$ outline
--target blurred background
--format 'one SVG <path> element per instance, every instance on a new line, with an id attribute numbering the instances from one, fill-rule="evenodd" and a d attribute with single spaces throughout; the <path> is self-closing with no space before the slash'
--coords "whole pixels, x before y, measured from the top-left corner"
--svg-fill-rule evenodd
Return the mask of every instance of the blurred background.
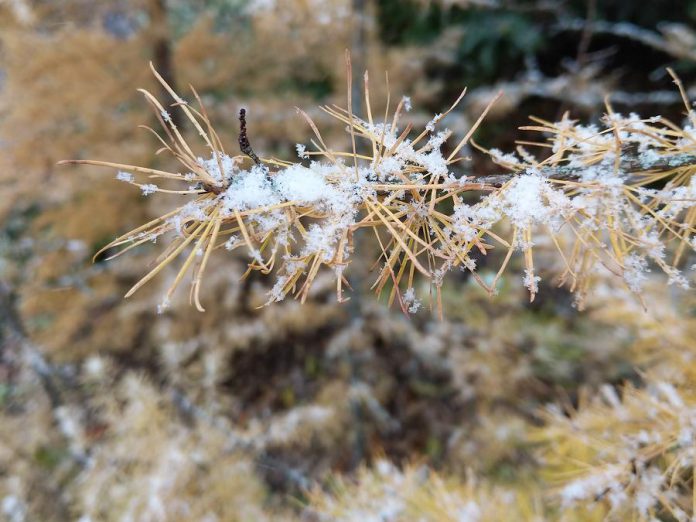
<path id="1" fill-rule="evenodd" d="M 150 60 L 185 98 L 195 86 L 228 150 L 236 151 L 238 108 L 247 107 L 250 138 L 258 155 L 294 160 L 296 143 L 308 143 L 311 132 L 294 107 L 308 111 L 330 143 L 346 147 L 345 130 L 317 109 L 321 104 L 346 104 L 345 48 L 351 51 L 355 79 L 369 70 L 373 109 L 383 112 L 388 89 L 393 101 L 409 95 L 414 109 L 405 117 L 418 128 L 451 105 L 465 86 L 469 93 L 443 124 L 461 137 L 499 89 L 505 93 L 474 138 L 482 145 L 512 152 L 516 140 L 540 138 L 518 130 L 533 115 L 556 122 L 567 110 L 573 119 L 594 123 L 604 114 L 607 95 L 616 111 L 683 120 L 684 105 L 665 68 L 673 67 L 692 94 L 696 86 L 696 0 L 569 0 L 1 0 L 0 5 L 0 520 L 27 520 L 603 520 L 623 513 L 669 521 L 691 512 L 692 478 L 675 473 L 662 490 L 637 496 L 649 505 L 598 494 L 577 504 L 556 495 L 563 481 L 610 461 L 630 467 L 624 423 L 608 424 L 630 393 L 649 393 L 654 381 L 682 390 L 682 407 L 688 407 L 696 328 L 694 296 L 655 281 L 646 295 L 647 312 L 618 281 L 599 281 L 580 312 L 570 294 L 545 276 L 537 299 L 530 305 L 518 260 L 501 281 L 500 294 L 492 300 L 465 274 L 451 276 L 443 287 L 444 321 L 426 308 L 409 319 L 372 295 L 369 280 L 354 280 L 350 304 L 336 305 L 331 273 L 320 279 L 305 305 L 289 300 L 263 308 L 270 282 L 254 274 L 244 280 L 245 259 L 225 252 L 212 258 L 202 294 L 207 313 L 190 308 L 184 291 L 161 316 L 155 305 L 177 271 L 172 267 L 128 301 L 121 298 L 162 245 L 150 244 L 109 263 L 91 256 L 112 239 L 171 208 L 168 196 L 146 198 L 105 169 L 57 167 L 58 160 L 89 158 L 167 169 L 169 160 L 155 156 L 158 143 L 137 125 L 155 122 L 137 88 L 161 92 L 147 66 Z M 495 172 L 495 165 L 473 149 L 469 172 Z M 495 255 L 479 269 L 483 277 L 496 274 Z M 620 441 L 603 453 L 592 440 Z M 667 428 L 682 432 L 678 413 Z M 353 105 L 363 98 L 357 79 Z M 184 125 L 184 131 L 196 144 L 196 132 Z M 668 458 L 658 469 L 674 471 Z"/>

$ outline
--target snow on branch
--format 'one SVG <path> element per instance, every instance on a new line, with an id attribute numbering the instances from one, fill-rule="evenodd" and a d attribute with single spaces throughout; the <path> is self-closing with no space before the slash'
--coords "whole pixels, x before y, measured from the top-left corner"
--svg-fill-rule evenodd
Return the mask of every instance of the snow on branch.
<path id="1" fill-rule="evenodd" d="M 536 272 L 533 249 L 540 238 L 550 238 L 564 267 L 557 279 L 576 293 L 579 305 L 598 272 L 613 273 L 638 295 L 645 273 L 655 267 L 665 273 L 669 284 L 689 288 L 689 281 L 679 268 L 695 250 L 696 201 L 696 118 L 681 84 L 676 80 L 688 114 L 688 122 L 681 126 L 660 117 L 615 114 L 610 107 L 600 125 L 583 125 L 564 116 L 559 123 L 532 118 L 534 125 L 522 128 L 548 136 L 537 155 L 520 146 L 512 153 L 482 149 L 470 140 L 497 98 L 492 100 L 462 140 L 442 151 L 451 133 L 437 128 L 453 108 L 435 116 L 421 132 L 400 125 L 402 103 L 387 121 L 374 120 L 368 106 L 368 122 L 335 105 L 321 109 L 347 126 L 351 137 L 367 146 L 340 152 L 328 147 L 313 120 L 299 110 L 314 135 L 314 151 L 301 144 L 296 147 L 300 157 L 314 159 L 307 165 L 260 158 L 251 148 L 244 111 L 240 112 L 240 155 L 228 156 L 204 109 L 176 103 L 171 108 L 183 111 L 210 152 L 208 157 L 199 157 L 166 116 L 165 106 L 147 91 L 142 91 L 162 126 L 164 148 L 181 162 L 181 173 L 110 162 L 86 160 L 65 161 L 116 168 L 117 178 L 140 187 L 144 194 L 167 192 L 190 197 L 185 204 L 115 239 L 102 250 L 115 256 L 167 234 L 169 246 L 156 265 L 125 294 L 128 298 L 178 257 L 184 260 L 162 303 L 168 303 L 187 272 L 192 272 L 192 301 L 203 312 L 198 293 L 210 256 L 217 250 L 246 249 L 249 269 L 276 276 L 267 302 L 280 301 L 291 293 L 304 302 L 319 271 L 325 266 L 335 273 L 337 300 L 343 300 L 343 287 L 354 250 L 354 235 L 369 228 L 378 257 L 374 289 L 389 292 L 389 303 L 397 302 L 405 313 L 418 311 L 421 301 L 416 294 L 417 279 L 428 280 L 441 315 L 440 288 L 448 271 L 467 270 L 492 295 L 514 252 L 522 252 L 525 269 L 520 279 L 534 300 L 541 278 Z M 488 154 L 505 172 L 497 175 L 461 177 L 454 174 L 452 165 L 468 161 L 457 154 L 469 143 Z M 503 261 L 492 282 L 477 275 L 476 255 L 502 250 Z M 140 176 L 158 183 L 136 182 Z"/>

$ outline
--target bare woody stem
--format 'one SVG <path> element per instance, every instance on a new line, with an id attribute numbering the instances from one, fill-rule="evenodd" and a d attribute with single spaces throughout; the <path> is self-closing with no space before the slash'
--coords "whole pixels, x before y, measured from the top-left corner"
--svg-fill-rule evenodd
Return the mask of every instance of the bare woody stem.
<path id="1" fill-rule="evenodd" d="M 548 166 L 539 168 L 522 170 L 508 173 L 477 177 L 472 178 L 471 181 L 483 185 L 499 188 L 509 181 L 518 176 L 526 174 L 538 173 L 543 177 L 550 179 L 571 181 L 580 180 L 587 167 L 565 166 Z M 676 169 L 691 166 L 696 167 L 696 155 L 690 154 L 675 154 L 662 156 L 653 160 L 641 159 L 634 155 L 622 159 L 620 166 L 621 171 L 628 174 L 635 174 L 649 172 L 666 172 Z"/>
<path id="2" fill-rule="evenodd" d="M 667 172 L 675 169 L 692 166 L 696 168 L 696 154 L 675 154 L 661 156 L 653 159 L 647 158 L 639 158 L 636 151 L 631 147 L 624 151 L 625 156 L 621 159 L 620 170 L 628 174 L 634 174 L 650 172 Z M 522 175 L 536 173 L 551 180 L 577 181 L 582 178 L 582 173 L 588 168 L 584 166 L 546 166 L 541 168 L 527 169 L 507 173 L 484 176 L 475 176 L 470 178 L 471 183 L 494 189 L 499 188 L 514 178 Z M 253 160 L 256 165 L 262 166 L 262 162 L 253 150 L 248 138 L 246 123 L 246 110 L 242 108 L 239 114 L 240 125 L 239 142 L 241 151 Z M 207 186 L 208 191 L 213 191 Z"/>
<path id="3" fill-rule="evenodd" d="M 467 178 L 470 190 L 476 190 L 477 185 L 483 190 L 492 190 L 500 188 L 508 182 L 519 176 L 536 174 L 548 179 L 566 181 L 580 181 L 587 167 L 581 166 L 547 166 L 539 168 L 529 168 L 507 173 L 484 176 L 474 176 Z M 686 167 L 696 167 L 696 154 L 680 154 L 666 155 L 653 159 L 639 158 L 631 151 L 627 151 L 628 156 L 623 158 L 620 164 L 620 170 L 630 175 L 651 172 L 665 172 Z M 239 140 L 241 151 L 251 158 L 258 165 L 262 165 L 260 160 L 251 147 L 247 138 L 246 129 L 245 112 L 243 108 L 240 112 L 240 121 L 241 125 Z M 221 192 L 221 188 L 205 185 L 205 189 L 216 194 Z M 384 188 L 376 190 L 381 193 Z"/>

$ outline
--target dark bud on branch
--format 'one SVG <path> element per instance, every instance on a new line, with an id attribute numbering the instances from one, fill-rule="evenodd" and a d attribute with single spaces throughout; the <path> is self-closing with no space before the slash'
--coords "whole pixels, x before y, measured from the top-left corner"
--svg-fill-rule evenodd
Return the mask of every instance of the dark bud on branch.
<path id="1" fill-rule="evenodd" d="M 240 128 L 239 139 L 239 144 L 241 152 L 248 156 L 253 160 L 255 164 L 261 166 L 261 161 L 257 155 L 256 155 L 251 146 L 247 135 L 246 120 L 246 110 L 242 108 L 239 113 Z"/>

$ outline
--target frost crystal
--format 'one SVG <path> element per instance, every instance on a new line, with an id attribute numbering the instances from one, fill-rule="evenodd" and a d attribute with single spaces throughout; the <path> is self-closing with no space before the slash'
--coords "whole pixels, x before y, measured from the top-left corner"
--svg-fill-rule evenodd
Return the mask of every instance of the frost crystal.
<path id="1" fill-rule="evenodd" d="M 530 292 L 530 293 L 534 294 L 538 293 L 538 282 L 541 281 L 541 277 L 535 276 L 533 271 L 526 269 L 525 274 L 523 279 L 524 285 Z"/>
<path id="2" fill-rule="evenodd" d="M 159 314 L 163 314 L 170 306 L 170 302 L 168 298 L 164 298 L 157 306 L 157 313 Z"/>
<path id="3" fill-rule="evenodd" d="M 159 187 L 157 185 L 153 184 L 142 184 L 141 187 L 142 195 L 147 196 L 158 191 Z"/>
<path id="4" fill-rule="evenodd" d="M 125 182 L 132 183 L 134 182 L 134 176 L 130 173 L 122 171 L 119 171 L 116 176 L 117 180 Z"/>
<path id="5" fill-rule="evenodd" d="M 231 235 L 227 240 L 224 245 L 225 247 L 228 251 L 232 251 L 239 242 L 239 238 L 235 235 Z"/>
<path id="6" fill-rule="evenodd" d="M 414 288 L 408 288 L 403 295 L 403 300 L 404 304 L 408 306 L 408 313 L 414 314 L 418 312 L 421 307 L 421 301 L 416 298 Z"/>
<path id="7" fill-rule="evenodd" d="M 426 130 L 431 133 L 435 131 L 435 125 L 442 119 L 443 115 L 444 114 L 439 113 L 435 115 L 433 119 L 428 122 L 425 127 Z"/>
<path id="8" fill-rule="evenodd" d="M 499 163 L 504 164 L 519 165 L 520 161 L 515 155 L 510 153 L 506 154 L 498 149 L 494 148 L 489 150 L 489 153 L 493 160 Z"/>
<path id="9" fill-rule="evenodd" d="M 304 159 L 308 159 L 309 157 L 308 153 L 306 151 L 306 146 L 303 144 L 298 143 L 297 145 L 296 143 L 296 151 L 299 158 Z"/>
<path id="10" fill-rule="evenodd" d="M 644 257 L 634 254 L 630 254 L 624 258 L 624 270 L 623 274 L 624 280 L 631 291 L 636 293 L 640 293 L 644 283 L 647 279 L 646 273 L 649 272 L 648 264 Z"/>

